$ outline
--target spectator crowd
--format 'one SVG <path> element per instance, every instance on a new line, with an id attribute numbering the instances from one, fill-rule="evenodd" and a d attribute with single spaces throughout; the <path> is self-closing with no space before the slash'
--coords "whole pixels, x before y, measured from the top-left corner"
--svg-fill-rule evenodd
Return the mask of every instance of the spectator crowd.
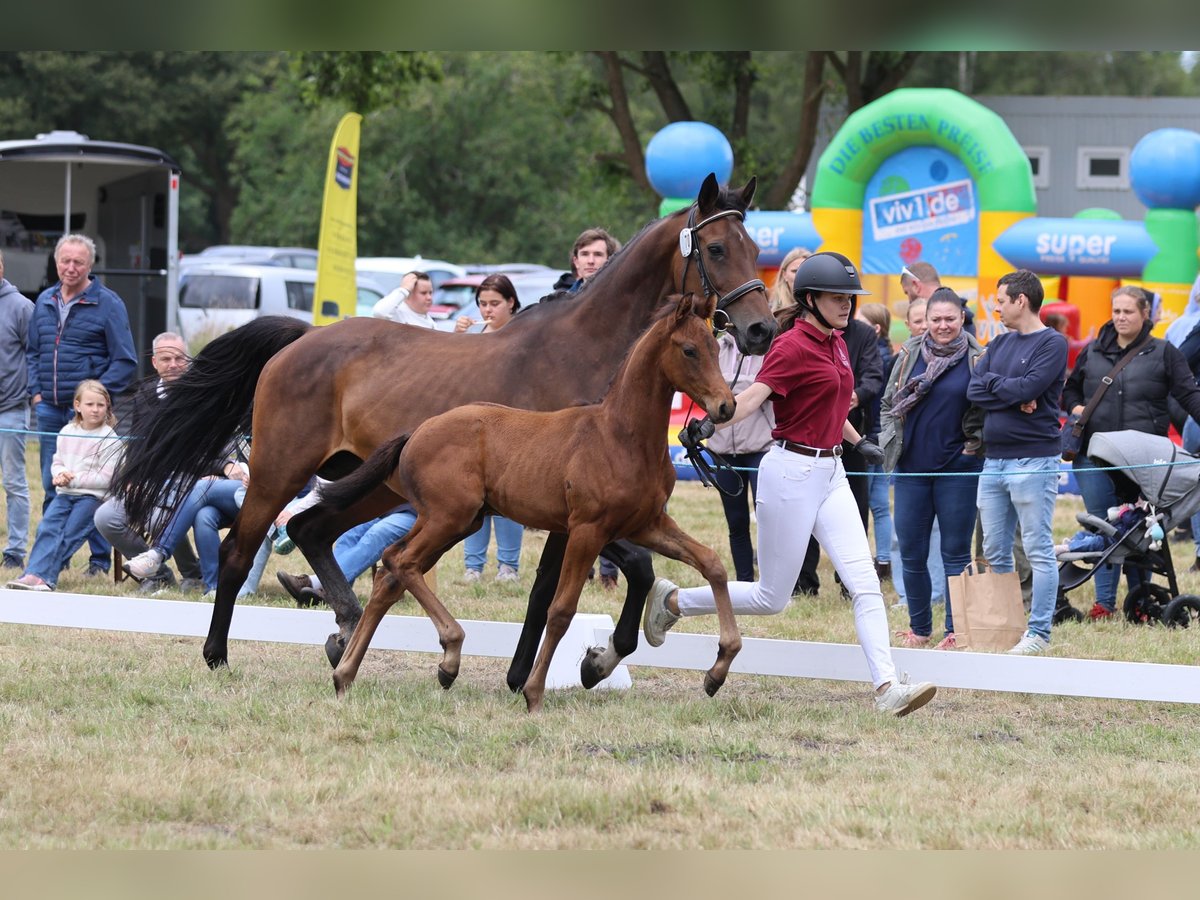
<path id="1" fill-rule="evenodd" d="M 719 338 L 721 368 L 739 400 L 739 415 L 708 440 L 744 477 L 748 490 L 736 495 L 736 475 L 720 472 L 734 574 L 753 613 L 777 612 L 793 598 L 818 591 L 817 561 L 822 550 L 833 558 L 843 592 L 854 601 L 862 641 L 893 704 L 918 707 L 920 690 L 894 685 L 890 660 L 878 645 L 879 618 L 876 585 L 889 582 L 910 623 L 891 641 L 899 646 L 956 649 L 947 582 L 978 556 L 997 572 L 1021 570 L 1029 614 L 1025 635 L 1009 652 L 1032 655 L 1048 649 L 1059 583 L 1052 521 L 1058 493 L 1063 422 L 1080 422 L 1081 446 L 1071 463 L 1087 512 L 1101 516 L 1120 503 L 1113 479 L 1087 456 L 1087 442 L 1096 432 L 1129 429 L 1162 436 L 1174 425 L 1192 449 L 1200 448 L 1200 277 L 1185 313 L 1162 339 L 1152 336 L 1156 299 L 1140 287 L 1122 286 L 1112 296 L 1111 318 L 1067 370 L 1068 347 L 1059 322 L 1043 320 L 1043 285 L 1031 271 L 1017 270 L 1000 278 L 995 301 L 1004 331 L 984 346 L 975 338 L 972 311 L 926 261 L 904 266 L 900 278 L 907 339 L 893 342 L 891 309 L 866 300 L 851 260 L 797 249 L 784 258 L 770 304 L 785 326 L 767 358 L 744 358 L 729 337 Z M 120 498 L 109 491 L 124 432 L 146 423 L 190 363 L 180 335 L 168 331 L 154 337 L 150 361 L 155 373 L 133 391 L 126 424 L 114 418 L 114 400 L 132 387 L 138 364 L 124 302 L 92 274 L 97 248 L 86 235 L 68 233 L 55 246 L 56 282 L 31 301 L 6 280 L 0 256 L 0 468 L 6 500 L 4 567 L 13 571 L 8 588 L 51 592 L 76 551 L 88 544 L 87 576 L 109 573 L 115 548 L 144 592 L 175 586 L 208 594 L 216 589 L 220 530 L 232 525 L 249 482 L 247 434 L 238 439 L 191 490 L 178 492 L 145 534 L 129 527 Z M 406 503 L 346 533 L 335 544 L 335 560 L 350 583 L 411 528 L 416 516 Z M 464 546 L 466 581 L 483 578 L 491 532 L 495 531 L 498 581 L 517 580 L 522 527 L 490 515 Z M 523 308 L 510 280 L 500 273 L 484 280 L 475 293 L 482 320 L 460 319 L 459 332 L 495 332 Z M 375 308 L 375 316 L 429 329 L 432 282 L 414 271 Z M 575 242 L 560 288 L 568 299 L 620 247 L 604 230 L 589 229 Z M 646 626 L 658 641 L 680 616 L 710 611 L 704 590 L 655 585 Z M 319 499 L 322 483 L 317 478 L 277 519 L 241 592 L 256 591 L 269 554 L 291 552 L 286 522 Z M 39 434 L 43 510 L 31 545 L 25 441 L 31 430 Z M 829 418 L 796 391 L 799 383 L 842 404 L 841 388 L 820 380 L 821 366 L 844 379 L 847 416 Z M 1093 620 L 1113 615 L 1122 572 L 1104 567 L 1096 575 Z M 303 606 L 324 599 L 317 575 L 279 572 L 280 584 Z M 843 539 L 849 523 L 875 539 L 864 560 Z M 845 497 L 805 481 L 849 476 Z M 606 563 L 600 578 L 606 589 L 617 585 L 617 571 Z M 1122 573 L 1132 589 L 1145 575 L 1131 566 Z M 757 509 L 761 545 L 756 553 L 751 528 Z M 760 563 L 770 570 L 769 586 L 755 579 Z M 935 634 L 934 606 L 943 603 L 940 634 Z M 854 276 L 838 286 L 839 266 Z"/>

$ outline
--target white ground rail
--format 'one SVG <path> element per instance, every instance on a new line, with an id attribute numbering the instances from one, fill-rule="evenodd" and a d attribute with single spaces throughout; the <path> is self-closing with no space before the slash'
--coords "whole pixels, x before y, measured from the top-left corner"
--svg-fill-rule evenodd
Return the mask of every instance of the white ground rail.
<path id="1" fill-rule="evenodd" d="M 1107 661 L 894 648 L 896 666 L 916 680 L 928 680 L 947 688 L 1200 704 L 1200 666 Z M 38 593 L 0 589 L 0 621 L 8 623 L 200 637 L 206 636 L 212 609 L 207 603 L 60 593 Z M 861 649 L 853 645 L 747 638 L 731 669 L 736 673 L 867 682 L 867 668 Z M 332 611 L 240 605 L 235 611 L 230 639 L 305 644 L 322 647 L 335 626 Z M 614 627 L 608 615 L 579 614 L 559 646 L 546 684 L 550 688 L 579 686 L 578 665 L 587 647 L 605 644 Z M 662 647 L 652 648 L 642 643 L 626 664 L 705 671 L 712 665 L 717 649 L 716 635 L 671 633 Z M 435 630 L 426 617 L 385 616 L 372 642 L 372 648 L 441 653 Z M 464 655 L 511 658 L 520 630 L 520 624 L 461 620 L 466 633 Z M 630 673 L 624 664 L 599 686 L 618 689 L 631 686 Z"/>

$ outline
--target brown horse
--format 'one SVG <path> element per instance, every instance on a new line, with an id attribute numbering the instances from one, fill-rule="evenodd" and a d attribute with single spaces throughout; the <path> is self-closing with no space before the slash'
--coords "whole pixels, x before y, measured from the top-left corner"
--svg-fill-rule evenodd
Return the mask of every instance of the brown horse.
<path id="1" fill-rule="evenodd" d="M 667 295 L 690 292 L 718 298 L 718 314 L 746 353 L 764 354 L 777 329 L 756 271 L 758 248 L 741 223 L 756 186 L 753 178 L 741 190 L 721 189 L 710 174 L 692 207 L 648 224 L 574 298 L 533 305 L 494 335 L 453 335 L 371 319 L 355 318 L 317 329 L 290 319 L 258 319 L 211 342 L 196 358 L 188 372 L 171 387 L 158 414 L 132 443 L 117 481 L 131 522 L 147 523 L 155 509 L 206 471 L 235 433 L 253 429 L 249 488 L 241 512 L 221 547 L 220 575 L 204 657 L 211 667 L 227 664 L 227 641 L 237 591 L 272 520 L 315 474 L 332 480 L 346 475 L 395 434 L 414 431 L 425 419 L 470 402 L 489 401 L 527 409 L 550 410 L 599 401 L 622 360 Z M 340 627 L 325 646 L 335 665 L 362 609 L 332 557 L 332 542 L 346 529 L 395 508 L 403 498 L 383 487 L 350 508 L 331 516 L 319 505 L 293 518 L 288 530 L 319 577 Z M 555 587 L 563 539 L 552 534 L 531 596 L 523 634 L 507 680 L 515 691 L 528 674 Z M 639 620 L 652 575 L 647 559 L 631 583 L 612 643 L 622 657 L 636 649 Z M 584 673 L 585 683 L 597 681 L 596 673 Z"/>
<path id="2" fill-rule="evenodd" d="M 408 590 L 435 623 L 444 652 L 437 673 L 442 686 L 448 689 L 458 675 L 464 631 L 431 590 L 423 576 L 447 550 L 479 528 L 484 513 L 497 513 L 530 527 L 567 534 L 567 544 L 558 587 L 549 610 L 545 639 L 523 690 L 531 713 L 541 709 L 547 671 L 556 647 L 569 625 L 589 571 L 603 545 L 622 537 L 695 567 L 714 588 L 720 631 L 717 660 L 704 679 L 710 697 L 723 683 L 741 644 L 727 589 L 726 570 L 715 553 L 683 532 L 665 510 L 676 480 L 666 438 L 674 391 L 688 393 L 718 424 L 734 415 L 734 398 L 720 371 L 716 342 L 705 319 L 712 314 L 712 299 L 697 303 L 687 294 L 635 344 L 601 404 L 550 412 L 533 412 L 492 404 L 470 404 L 428 419 L 416 431 L 383 445 L 360 469 L 325 494 L 331 508 L 350 505 L 385 481 L 396 494 L 408 497 L 419 515 L 407 537 L 388 548 L 381 559 L 388 576 L 377 576 L 369 602 L 333 675 L 337 695 L 342 696 L 353 682 L 370 641 L 384 613 Z"/>

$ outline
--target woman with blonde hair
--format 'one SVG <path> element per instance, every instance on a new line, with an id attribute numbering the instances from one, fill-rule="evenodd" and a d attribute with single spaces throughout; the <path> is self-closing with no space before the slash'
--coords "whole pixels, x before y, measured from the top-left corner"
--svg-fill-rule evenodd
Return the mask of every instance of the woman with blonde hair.
<path id="1" fill-rule="evenodd" d="M 769 300 L 771 312 L 777 312 L 794 304 L 793 289 L 795 274 L 801 263 L 813 254 L 806 247 L 796 247 L 789 251 L 784 257 L 780 265 L 776 281 Z"/>

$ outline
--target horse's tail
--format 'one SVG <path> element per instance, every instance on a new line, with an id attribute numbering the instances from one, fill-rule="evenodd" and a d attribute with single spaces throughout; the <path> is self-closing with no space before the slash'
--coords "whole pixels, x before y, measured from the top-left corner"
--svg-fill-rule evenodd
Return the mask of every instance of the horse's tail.
<path id="1" fill-rule="evenodd" d="M 379 446 L 357 469 L 348 475 L 321 488 L 321 503 L 326 509 L 339 512 L 349 508 L 367 496 L 387 479 L 397 468 L 401 453 L 410 437 L 407 432 Z"/>
<path id="2" fill-rule="evenodd" d="M 113 493 L 123 497 L 129 523 L 146 530 L 156 508 L 174 506 L 173 498 L 186 494 L 200 477 L 212 471 L 238 433 L 249 433 L 255 392 L 259 376 L 269 360 L 281 350 L 306 334 L 313 326 L 288 316 L 259 317 L 211 341 L 193 360 L 187 372 L 171 384 L 154 414 L 136 428 L 113 482 Z"/>

